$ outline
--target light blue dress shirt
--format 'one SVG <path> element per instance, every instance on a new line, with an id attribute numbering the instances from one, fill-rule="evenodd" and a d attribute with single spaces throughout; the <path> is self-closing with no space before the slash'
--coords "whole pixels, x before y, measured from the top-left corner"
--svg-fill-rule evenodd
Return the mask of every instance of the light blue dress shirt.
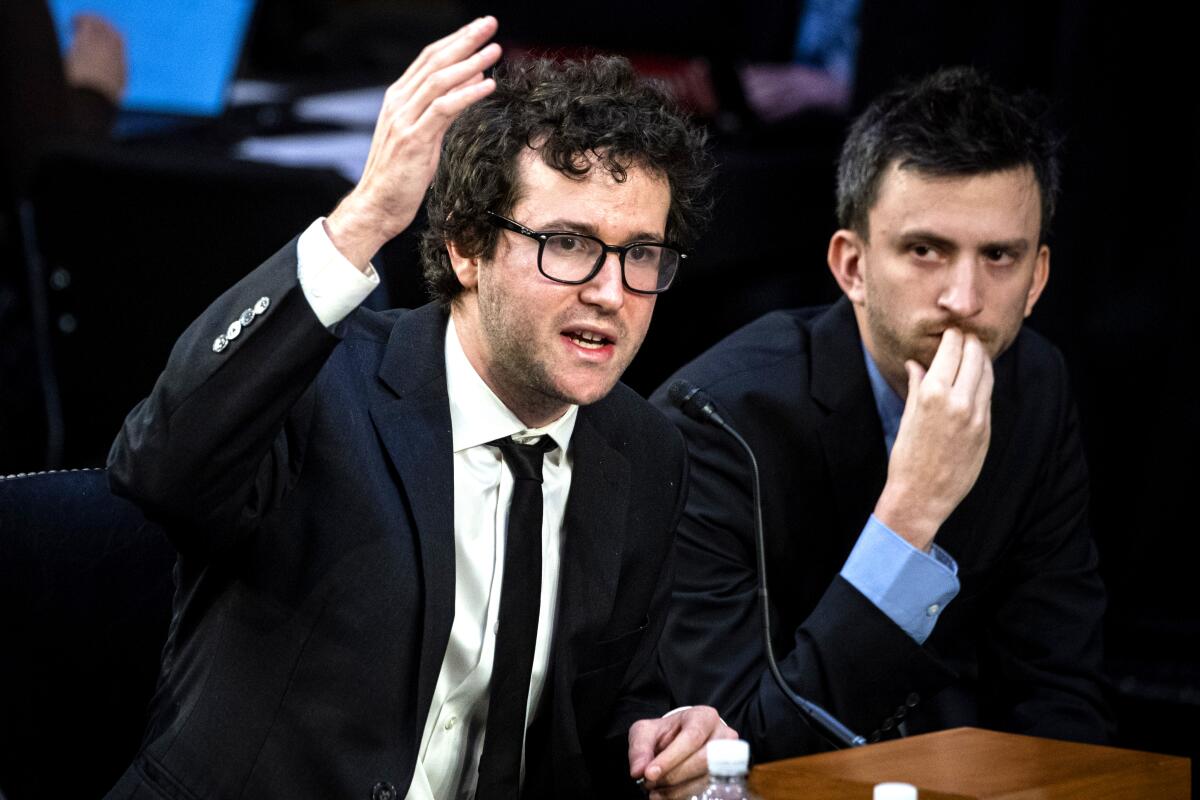
<path id="1" fill-rule="evenodd" d="M 930 635 L 943 609 L 958 593 L 960 586 L 957 576 L 957 565 L 953 558 L 935 543 L 931 546 L 931 552 L 927 554 L 915 548 L 881 522 L 872 514 L 839 574 L 921 645 Z M 888 384 L 864 346 L 863 354 L 889 455 L 895 441 L 905 403 Z"/>

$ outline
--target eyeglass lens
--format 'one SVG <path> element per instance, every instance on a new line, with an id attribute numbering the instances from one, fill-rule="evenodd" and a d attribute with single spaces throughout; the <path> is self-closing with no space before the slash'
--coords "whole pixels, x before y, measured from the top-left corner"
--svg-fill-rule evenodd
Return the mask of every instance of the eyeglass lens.
<path id="1" fill-rule="evenodd" d="M 549 277 L 566 281 L 582 281 L 590 275 L 604 254 L 601 244 L 593 239 L 575 235 L 555 234 L 546 238 L 542 252 L 541 268 Z M 656 291 L 669 284 L 675 273 L 679 258 L 678 252 L 671 248 L 647 244 L 632 247 L 623 253 L 625 280 L 632 289 L 644 291 Z"/>

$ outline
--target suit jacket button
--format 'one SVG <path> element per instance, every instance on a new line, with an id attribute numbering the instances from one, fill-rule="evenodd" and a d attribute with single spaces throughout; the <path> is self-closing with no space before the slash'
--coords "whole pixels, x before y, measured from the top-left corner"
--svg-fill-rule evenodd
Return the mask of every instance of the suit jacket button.
<path id="1" fill-rule="evenodd" d="M 266 312 L 270 304 L 270 301 L 268 297 L 264 296 L 259 299 L 253 306 L 253 312 L 257 315 L 261 315 Z"/>
<path id="2" fill-rule="evenodd" d="M 225 335 L 228 340 L 236 339 L 240 334 L 242 330 L 242 325 L 240 321 L 234 320 L 227 329 Z"/>
<path id="3" fill-rule="evenodd" d="M 907 697 L 906 701 L 906 705 L 910 708 L 915 708 L 921 700 L 919 696 L 915 691 Z"/>
<path id="4" fill-rule="evenodd" d="M 222 352 L 228 346 L 228 339 L 223 335 L 219 335 L 214 341 L 212 347 L 213 352 L 218 353 Z"/>
<path id="5" fill-rule="evenodd" d="M 375 784 L 371 793 L 371 800 L 395 800 L 398 796 L 395 787 L 390 783 L 381 781 Z"/>
<path id="6" fill-rule="evenodd" d="M 895 720 L 891 717 L 887 717 L 884 721 L 881 726 L 881 731 L 889 731 L 893 728 L 895 724 Z"/>
<path id="7" fill-rule="evenodd" d="M 906 715 L 908 708 L 904 705 L 900 705 L 896 710 L 894 717 L 899 720 L 902 720 Z"/>

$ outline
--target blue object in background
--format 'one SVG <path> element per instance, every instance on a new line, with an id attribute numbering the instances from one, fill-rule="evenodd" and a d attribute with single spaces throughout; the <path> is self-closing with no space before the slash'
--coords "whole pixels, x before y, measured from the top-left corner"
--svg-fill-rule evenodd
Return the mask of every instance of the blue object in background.
<path id="1" fill-rule="evenodd" d="M 123 109 L 202 116 L 215 116 L 223 112 L 229 87 L 238 63 L 255 0 L 50 0 L 50 6 L 61 47 L 65 53 L 72 39 L 72 20 L 76 14 L 93 13 L 104 17 L 120 31 L 125 43 L 129 75 L 127 91 L 121 105 Z"/>

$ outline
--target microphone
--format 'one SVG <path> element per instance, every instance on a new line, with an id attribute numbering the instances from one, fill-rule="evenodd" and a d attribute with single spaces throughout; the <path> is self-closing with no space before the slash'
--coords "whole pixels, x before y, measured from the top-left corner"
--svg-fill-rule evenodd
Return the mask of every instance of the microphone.
<path id="1" fill-rule="evenodd" d="M 855 733 L 825 709 L 801 696 L 791 689 L 778 668 L 770 635 L 770 620 L 760 486 L 759 468 L 753 450 L 741 435 L 721 417 L 712 399 L 695 385 L 685 380 L 675 380 L 668 389 L 668 398 L 689 417 L 699 422 L 715 425 L 735 439 L 748 456 L 751 463 L 758 580 L 758 591 L 761 609 L 763 637 L 768 666 L 774 680 L 782 692 L 796 707 L 804 718 L 820 733 L 842 747 L 858 747 L 867 744 L 865 738 Z"/>

